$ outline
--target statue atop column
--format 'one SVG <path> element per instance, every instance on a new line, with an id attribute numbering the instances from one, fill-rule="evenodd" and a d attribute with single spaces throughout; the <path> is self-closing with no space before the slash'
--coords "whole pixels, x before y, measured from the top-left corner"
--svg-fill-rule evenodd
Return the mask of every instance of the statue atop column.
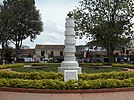
<path id="1" fill-rule="evenodd" d="M 70 19 L 71 18 L 73 17 L 73 12 L 70 11 L 67 15 Z"/>

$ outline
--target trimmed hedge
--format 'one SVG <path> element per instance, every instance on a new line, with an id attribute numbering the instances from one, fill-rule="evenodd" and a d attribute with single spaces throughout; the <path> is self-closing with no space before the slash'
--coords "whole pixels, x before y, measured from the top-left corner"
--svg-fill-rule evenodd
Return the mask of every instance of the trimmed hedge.
<path id="1" fill-rule="evenodd" d="M 48 72 L 33 72 L 29 73 L 23 72 L 24 73 L 20 72 L 8 72 L 0 71 L 0 78 L 12 78 L 27 79 L 34 79 L 38 80 L 45 79 L 54 79 L 52 80 L 56 79 L 63 80 L 63 75 L 62 73 Z M 116 72 L 102 73 L 90 74 L 82 73 L 84 74 L 79 74 L 79 76 L 78 76 L 80 80 L 88 80 L 103 79 L 117 79 L 121 80 L 129 78 L 134 77 L 134 72 L 129 72 L 125 71 L 127 72 Z"/>
<path id="2" fill-rule="evenodd" d="M 103 66 L 103 63 L 80 63 L 79 66 L 82 67 L 88 67 L 99 66 Z"/>
<path id="3" fill-rule="evenodd" d="M 134 72 L 113 72 L 107 73 L 89 74 L 79 74 L 79 79 L 78 81 L 70 80 L 66 82 L 63 81 L 63 74 L 59 73 L 49 72 L 38 72 L 26 73 L 12 72 L 8 72 L 0 71 L 0 87 L 9 87 L 26 88 L 31 88 L 48 89 L 57 89 L 61 90 L 68 89 L 92 89 L 107 88 L 111 88 L 128 87 L 133 87 L 134 85 Z"/>
<path id="4" fill-rule="evenodd" d="M 23 67 L 24 65 L 25 64 L 17 63 L 15 64 L 10 64 L 0 65 L 0 69 L 12 68 L 19 67 Z"/>
<path id="5" fill-rule="evenodd" d="M 129 78 L 134 77 L 134 72 L 129 72 L 125 71 L 127 72 L 123 71 L 125 72 L 116 72 L 102 73 L 89 74 L 83 73 L 84 74 L 79 74 L 79 79 L 85 80 L 89 80 L 102 79 L 120 79 L 120 80 Z"/>
<path id="6" fill-rule="evenodd" d="M 103 79 L 91 80 L 86 80 L 82 81 L 79 83 L 80 89 L 93 89 L 108 88 L 113 88 L 128 87 L 133 87 L 134 85 L 134 78 L 130 78 L 122 80 L 114 79 L 105 79 L 107 80 Z"/>
<path id="7" fill-rule="evenodd" d="M 26 88 L 30 88 L 47 89 L 55 89 L 62 90 L 69 89 L 67 90 L 76 89 L 93 89 L 108 88 L 112 88 L 129 87 L 133 87 L 134 85 L 134 78 L 124 79 L 125 80 L 112 79 L 108 79 L 104 80 L 100 79 L 94 80 L 84 80 L 86 81 L 81 80 L 77 82 L 77 81 L 72 80 L 64 82 L 65 81 L 57 80 L 53 80 L 49 79 L 43 80 L 32 80 L 16 79 L 8 79 L 2 78 L 4 79 L 0 79 L 0 87 L 9 87 Z"/>
<path id="8" fill-rule="evenodd" d="M 0 71 L 0 78 L 15 78 L 19 79 L 17 78 L 22 79 L 34 79 L 38 80 L 45 79 L 54 79 L 52 80 L 57 79 L 63 80 L 63 74 L 59 73 L 51 72 L 32 72 L 28 73 L 24 72 L 23 73 L 19 72 L 10 72 Z"/>
<path id="9" fill-rule="evenodd" d="M 71 80 L 64 82 L 63 79 L 63 75 L 62 73 L 48 72 L 32 72 L 28 73 L 24 72 L 8 72 L 0 71 L 0 87 L 8 87 L 25 88 L 31 88 L 48 89 L 55 89 L 62 90 L 69 89 L 67 90 L 76 89 L 93 89 L 108 88 L 112 88 L 129 87 L 134 87 L 134 72 L 114 72 L 104 73 L 90 74 L 82 73 L 84 74 L 79 74 L 79 81 Z M 54 65 L 57 66 L 57 64 Z M 17 65 L 16 67 L 18 67 Z"/>
<path id="10" fill-rule="evenodd" d="M 60 89 L 61 88 L 62 90 L 63 86 L 62 88 L 63 81 L 49 79 L 43 80 L 31 80 L 17 79 L 6 79 L 2 78 L 4 79 L 0 79 L 0 87 L 10 87 L 25 88 L 36 88 L 51 89 Z"/>
<path id="11" fill-rule="evenodd" d="M 134 65 L 132 64 L 112 64 L 112 67 L 119 67 L 130 68 L 134 68 Z"/>

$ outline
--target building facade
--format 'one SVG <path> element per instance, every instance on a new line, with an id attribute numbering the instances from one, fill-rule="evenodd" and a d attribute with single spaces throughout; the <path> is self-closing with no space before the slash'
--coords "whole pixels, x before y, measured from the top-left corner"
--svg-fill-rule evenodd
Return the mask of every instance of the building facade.
<path id="1" fill-rule="evenodd" d="M 57 62 L 61 62 L 63 59 L 63 51 L 65 46 L 63 45 L 38 45 L 38 43 L 35 47 L 35 55 L 34 60 L 37 62 L 44 61 L 48 62 L 47 61 Z"/>

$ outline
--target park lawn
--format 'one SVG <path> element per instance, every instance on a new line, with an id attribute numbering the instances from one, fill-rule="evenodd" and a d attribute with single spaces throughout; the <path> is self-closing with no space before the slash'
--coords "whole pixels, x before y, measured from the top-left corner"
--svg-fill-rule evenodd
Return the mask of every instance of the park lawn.
<path id="1" fill-rule="evenodd" d="M 82 67 L 82 72 L 85 73 L 90 73 L 88 74 L 92 73 L 96 73 L 107 72 L 117 71 L 115 72 L 124 71 L 124 69 L 120 67 L 111 67 L 107 68 L 99 67 Z M 38 67 L 40 68 L 36 67 L 37 68 L 33 67 L 21 67 L 19 68 L 12 68 L 11 70 L 18 72 L 31 72 L 38 71 L 53 72 L 57 72 L 58 71 L 58 67 Z"/>
<path id="2" fill-rule="evenodd" d="M 106 68 L 100 67 L 83 67 L 82 69 L 84 74 L 85 73 L 90 73 L 88 74 L 94 73 L 98 73 L 109 72 L 116 71 L 114 72 L 126 71 L 126 70 L 120 67 L 110 67 Z"/>
<path id="3" fill-rule="evenodd" d="M 11 70 L 18 72 L 31 72 L 38 71 L 51 72 L 57 72 L 57 67 L 48 67 L 40 68 L 28 67 L 25 67 L 21 68 L 12 68 Z"/>

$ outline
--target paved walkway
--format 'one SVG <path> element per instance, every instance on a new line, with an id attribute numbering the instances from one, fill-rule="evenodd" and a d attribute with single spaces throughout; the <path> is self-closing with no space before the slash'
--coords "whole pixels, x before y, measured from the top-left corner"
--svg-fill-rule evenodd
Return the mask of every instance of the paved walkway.
<path id="1" fill-rule="evenodd" d="M 12 72 L 15 72 L 10 69 L 12 68 L 8 68 L 6 69 L 0 69 L 0 71 Z"/>
<path id="2" fill-rule="evenodd" d="M 103 93 L 92 93 L 76 94 L 53 94 L 37 93 L 26 93 L 14 92 L 10 92 L 0 91 L 0 100 L 134 100 L 134 91 L 123 92 L 119 92 Z"/>

